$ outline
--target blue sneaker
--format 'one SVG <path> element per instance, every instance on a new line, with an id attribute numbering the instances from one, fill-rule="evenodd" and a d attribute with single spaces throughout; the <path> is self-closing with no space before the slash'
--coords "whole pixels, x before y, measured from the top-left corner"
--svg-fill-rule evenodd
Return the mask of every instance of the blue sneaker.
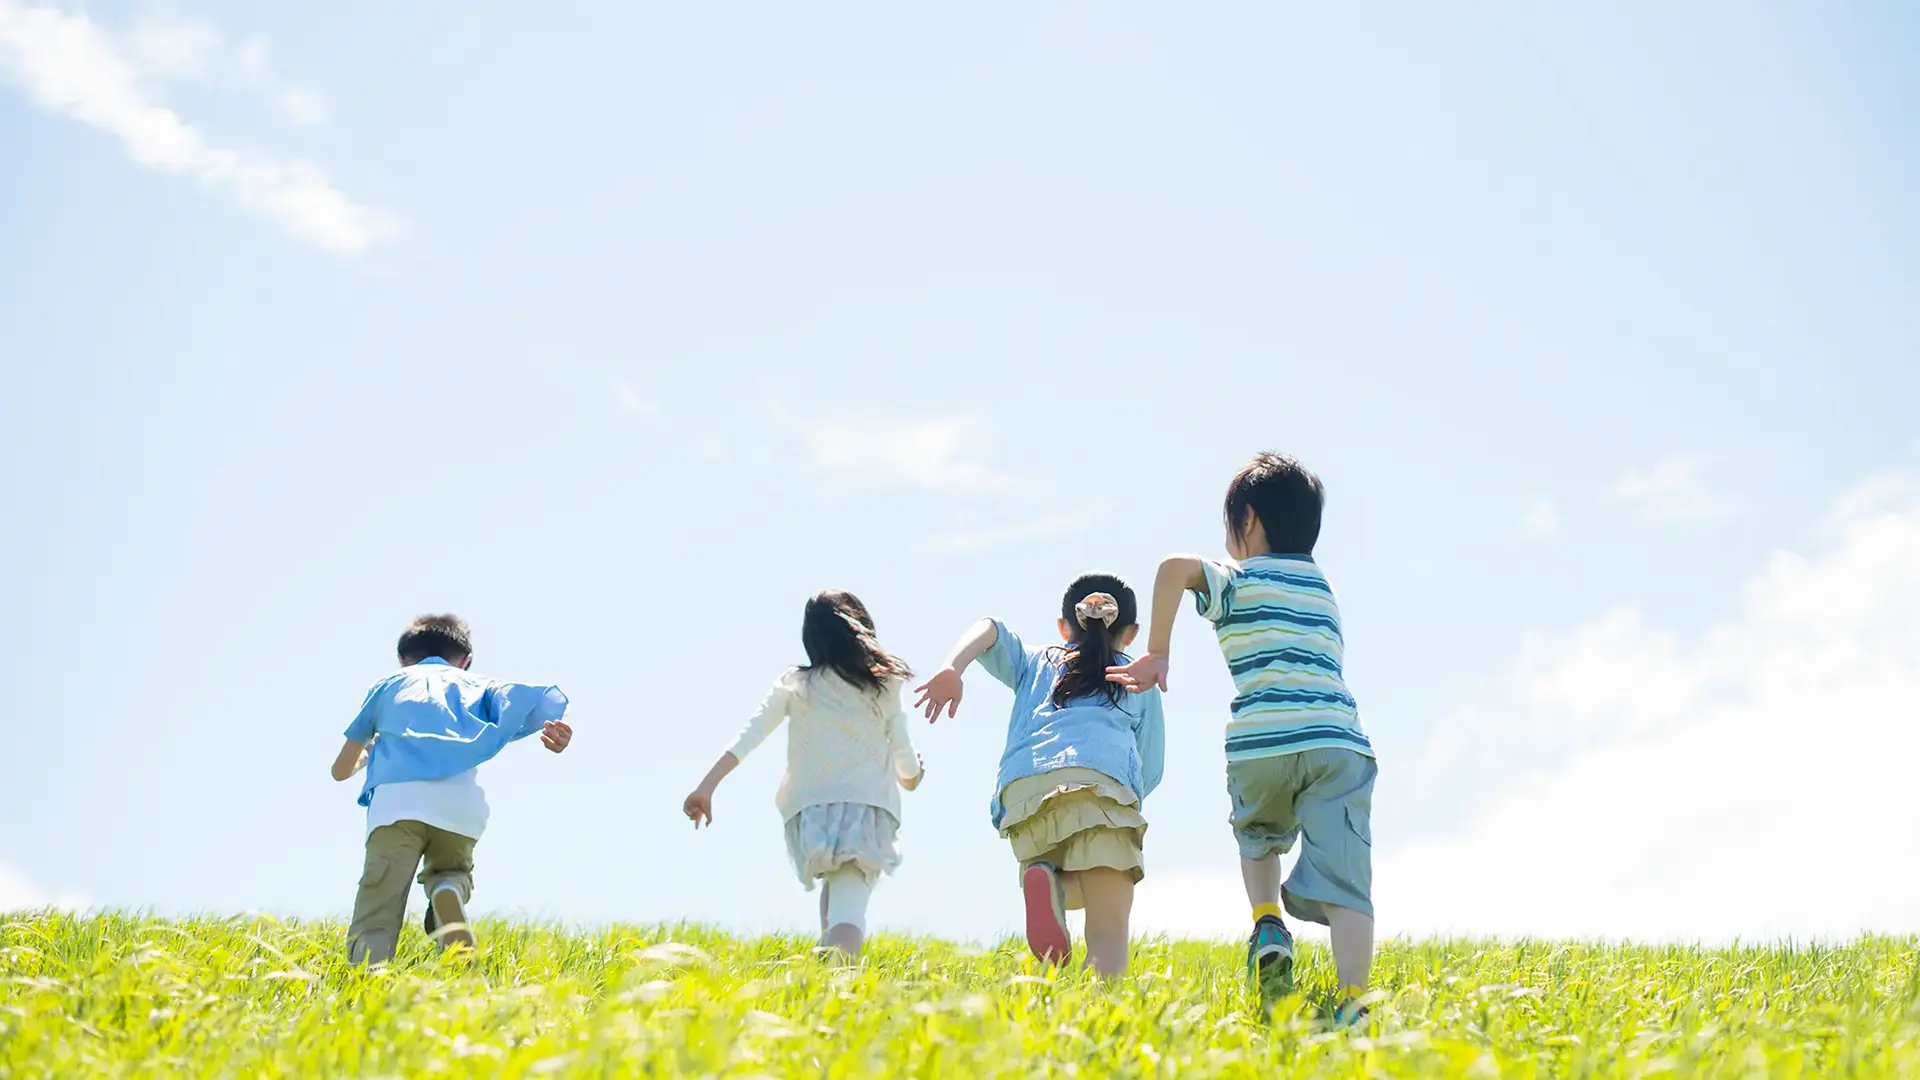
<path id="1" fill-rule="evenodd" d="M 1336 1008 L 1330 1025 L 1331 1029 L 1337 1031 L 1366 1025 L 1370 1018 L 1370 1012 L 1358 997 L 1349 997 Z"/>
<path id="2" fill-rule="evenodd" d="M 1293 992 L 1293 973 L 1294 945 L 1292 936 L 1280 919 L 1272 916 L 1265 916 L 1257 921 L 1249 942 L 1247 965 L 1249 977 L 1259 990 L 1263 1004 L 1270 1004 L 1274 999 Z"/>

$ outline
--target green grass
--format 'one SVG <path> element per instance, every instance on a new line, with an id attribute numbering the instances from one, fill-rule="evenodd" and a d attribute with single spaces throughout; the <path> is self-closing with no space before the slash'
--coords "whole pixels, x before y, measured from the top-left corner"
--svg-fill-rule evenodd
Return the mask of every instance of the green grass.
<path id="1" fill-rule="evenodd" d="M 935 940 L 878 939 L 857 971 L 821 966 L 798 938 L 739 939 L 697 928 L 618 927 L 582 933 L 522 924 L 482 924 L 482 952 L 469 963 L 439 961 L 412 928 L 393 971 L 371 974 L 347 966 L 338 923 L 282 923 L 262 917 L 171 921 L 114 915 L 79 917 L 40 913 L 0 919 L 0 1077 L 77 1076 L 747 1076 L 1582 1077 L 1591 1076 L 1832 1077 L 1920 1075 L 1920 1003 L 1913 940 L 1868 939 L 1844 946 L 1709 949 L 1538 943 L 1389 943 L 1377 957 L 1375 1023 L 1368 1031 L 1328 1032 L 1321 1020 L 1332 981 L 1327 953 L 1307 945 L 1300 966 L 1301 993 L 1263 1022 L 1241 977 L 1239 945 L 1149 942 L 1137 949 L 1130 977 L 1113 985 L 1041 971 L 1017 943 L 976 951 Z"/>

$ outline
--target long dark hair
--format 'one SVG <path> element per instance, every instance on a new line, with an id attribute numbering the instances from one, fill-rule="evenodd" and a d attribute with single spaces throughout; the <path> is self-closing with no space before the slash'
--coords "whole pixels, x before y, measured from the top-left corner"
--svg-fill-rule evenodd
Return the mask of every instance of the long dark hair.
<path id="1" fill-rule="evenodd" d="M 906 663 L 882 649 L 874 634 L 874 623 L 865 605 L 854 594 L 838 589 L 828 589 L 815 594 L 806 604 L 802 632 L 803 645 L 809 660 L 803 671 L 831 670 L 858 688 L 875 691 L 881 690 L 890 678 L 908 679 L 912 673 Z"/>
<path id="2" fill-rule="evenodd" d="M 1137 624 L 1138 608 L 1134 591 L 1118 576 L 1105 573 L 1088 573 L 1080 576 L 1067 589 L 1062 602 L 1062 617 L 1069 625 L 1069 641 L 1064 651 L 1064 664 L 1053 691 L 1052 702 L 1057 709 L 1075 698 L 1104 696 L 1110 704 L 1119 705 L 1125 691 L 1107 678 L 1106 669 L 1117 661 L 1116 640 L 1121 633 Z M 1097 618 L 1082 618 L 1077 608 L 1096 593 L 1113 598 L 1118 611 L 1110 624 Z"/>

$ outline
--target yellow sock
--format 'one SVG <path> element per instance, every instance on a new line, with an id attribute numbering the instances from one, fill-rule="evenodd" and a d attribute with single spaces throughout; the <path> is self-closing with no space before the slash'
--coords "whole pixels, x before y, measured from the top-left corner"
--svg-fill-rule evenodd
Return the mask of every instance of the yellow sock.
<path id="1" fill-rule="evenodd" d="M 1267 903 L 1256 906 L 1253 911 L 1253 919 L 1257 922 L 1262 918 L 1271 916 L 1276 919 L 1282 919 L 1282 910 L 1279 904 Z"/>

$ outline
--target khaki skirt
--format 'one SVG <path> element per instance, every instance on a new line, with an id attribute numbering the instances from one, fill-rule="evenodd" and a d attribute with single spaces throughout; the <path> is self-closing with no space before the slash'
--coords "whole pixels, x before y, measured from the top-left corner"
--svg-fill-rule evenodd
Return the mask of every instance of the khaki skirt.
<path id="1" fill-rule="evenodd" d="M 1043 860 L 1064 873 L 1101 867 L 1127 872 L 1137 884 L 1144 876 L 1143 839 L 1148 824 L 1138 809 L 1138 799 L 1126 785 L 1094 769 L 1069 767 L 1015 780 L 1000 793 L 1003 812 L 1001 835 L 1009 841 L 1022 869 Z"/>

